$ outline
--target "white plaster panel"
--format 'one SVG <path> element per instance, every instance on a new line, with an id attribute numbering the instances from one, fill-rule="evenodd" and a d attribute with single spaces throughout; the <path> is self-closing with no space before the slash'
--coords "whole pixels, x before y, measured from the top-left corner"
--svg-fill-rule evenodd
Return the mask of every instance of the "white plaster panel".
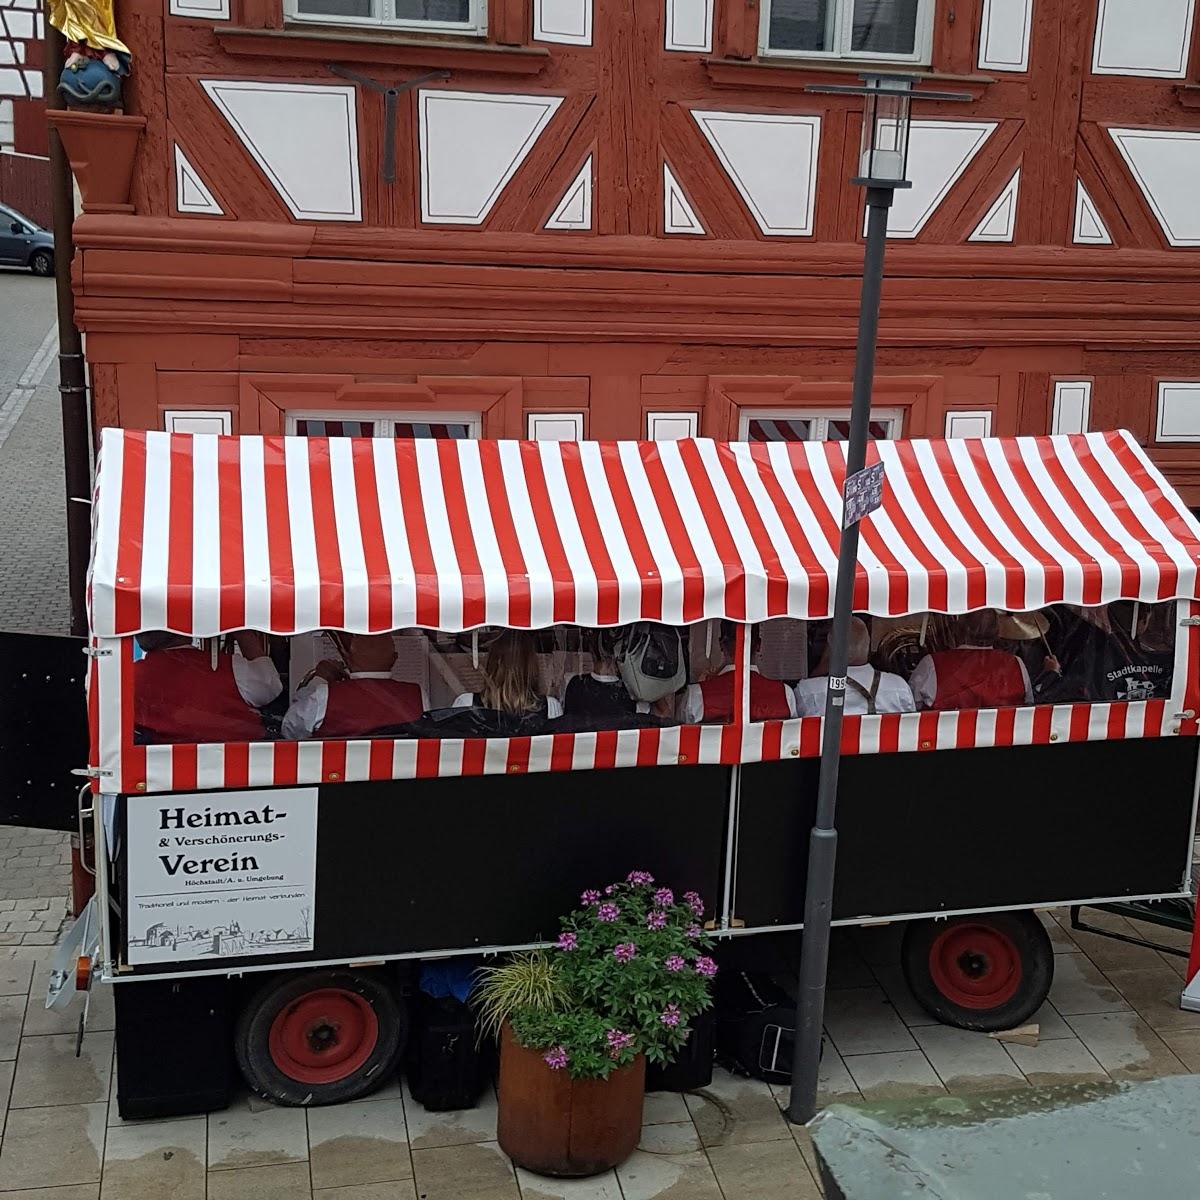
<path id="1" fill-rule="evenodd" d="M 984 0 L 981 28 L 978 64 L 981 70 L 1021 72 L 1027 70 L 1031 28 L 1033 0 Z"/>
<path id="2" fill-rule="evenodd" d="M 708 53 L 712 51 L 712 37 L 714 0 L 665 0 L 664 42 L 666 50 L 672 51 Z"/>
<path id="3" fill-rule="evenodd" d="M 561 97 L 421 90 L 419 100 L 422 221 L 429 223 L 481 225 L 561 104 Z"/>
<path id="4" fill-rule="evenodd" d="M 361 221 L 361 208 L 355 88 L 342 86 L 231 80 L 201 80 L 201 85 L 297 219 L 320 221 Z"/>
<path id="5" fill-rule="evenodd" d="M 568 188 L 544 227 L 550 230 L 590 230 L 592 226 L 593 170 L 593 158 L 589 155 L 579 173 Z"/>
<path id="6" fill-rule="evenodd" d="M 1195 0 L 1098 0 L 1097 22 L 1093 50 L 1093 72 L 1101 74 L 1124 74 L 1172 78 L 1185 76 L 1193 22 Z"/>
<path id="7" fill-rule="evenodd" d="M 1054 387 L 1051 434 L 1084 433 L 1088 431 L 1090 419 L 1090 403 L 1092 384 L 1090 380 L 1056 381 Z"/>
<path id="8" fill-rule="evenodd" d="M 1163 381 L 1158 384 L 1158 402 L 1156 439 L 1161 442 L 1200 442 L 1200 381 Z"/>
<path id="9" fill-rule="evenodd" d="M 1200 246 L 1200 205 L 1196 202 L 1200 193 L 1200 132 L 1177 130 L 1115 129 L 1109 131 L 1161 226 L 1170 244 L 1176 246 Z"/>
<path id="10" fill-rule="evenodd" d="M 693 111 L 694 118 L 764 234 L 771 236 L 812 236 L 813 229 L 821 119 L 817 117 L 772 113 Z"/>
<path id="11" fill-rule="evenodd" d="M 946 413 L 945 434 L 946 438 L 982 438 L 991 436 L 992 416 L 991 410 L 979 410 L 977 411 L 954 411 Z"/>
<path id="12" fill-rule="evenodd" d="M 888 236 L 895 238 L 915 238 L 964 172 L 996 127 L 996 122 L 974 122 L 915 120 L 911 124 L 907 177 L 914 184 L 910 189 L 896 190 L 894 203 L 889 215 Z"/>
<path id="13" fill-rule="evenodd" d="M 527 437 L 531 440 L 562 441 L 575 441 L 582 440 L 584 436 L 584 413 L 529 413 L 527 419 Z"/>
<path id="14" fill-rule="evenodd" d="M 193 434 L 223 434 L 228 435 L 232 433 L 232 413 L 227 410 L 165 410 L 163 416 L 164 428 L 167 432 Z"/>
<path id="15" fill-rule="evenodd" d="M 230 5 L 229 0 L 170 0 L 169 10 L 171 15 L 206 20 L 228 20 L 230 16 Z"/>
<path id="16" fill-rule="evenodd" d="M 592 40 L 593 0 L 534 0 L 533 25 L 533 35 L 536 40 L 555 43 L 590 45 Z"/>
<path id="17" fill-rule="evenodd" d="M 647 439 L 654 441 L 668 441 L 699 437 L 699 414 L 695 412 L 665 411 L 667 412 L 648 412 L 646 417 L 647 423 Z"/>
<path id="18" fill-rule="evenodd" d="M 664 232 L 668 234 L 704 235 L 705 230 L 687 197 L 668 164 L 664 163 Z"/>
<path id="19" fill-rule="evenodd" d="M 1112 238 L 1092 199 L 1088 193 L 1081 180 L 1077 178 L 1076 198 L 1073 240 L 1076 244 L 1093 245 L 1112 245 Z"/>
<path id="20" fill-rule="evenodd" d="M 1018 169 L 968 239 L 974 242 L 1011 242 L 1014 237 L 1019 189 L 1020 169 Z"/>
<path id="21" fill-rule="evenodd" d="M 176 206 L 179 212 L 191 215 L 205 215 L 220 216 L 224 215 L 223 210 L 205 183 L 185 155 L 177 142 L 174 146 L 174 163 L 176 187 Z"/>

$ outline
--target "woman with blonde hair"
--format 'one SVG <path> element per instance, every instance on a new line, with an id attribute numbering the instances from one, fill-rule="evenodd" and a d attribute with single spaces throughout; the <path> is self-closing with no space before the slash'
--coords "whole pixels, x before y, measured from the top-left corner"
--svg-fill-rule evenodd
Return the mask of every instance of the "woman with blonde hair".
<path id="1" fill-rule="evenodd" d="M 553 719 L 562 715 L 562 706 L 558 698 L 543 695 L 535 638 L 532 633 L 518 630 L 503 630 L 492 640 L 483 670 L 483 683 L 480 693 L 463 693 L 454 701 L 454 707 L 473 707 L 501 713 L 514 717 L 542 717 Z"/>

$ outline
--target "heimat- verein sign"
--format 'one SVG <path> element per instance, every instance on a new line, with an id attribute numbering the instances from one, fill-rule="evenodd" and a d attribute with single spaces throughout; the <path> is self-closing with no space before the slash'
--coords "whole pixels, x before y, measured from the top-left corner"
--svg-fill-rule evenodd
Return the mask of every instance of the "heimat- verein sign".
<path id="1" fill-rule="evenodd" d="M 317 803 L 317 788 L 268 791 L 173 795 L 128 800 L 128 960 L 131 965 L 221 957 L 291 953 L 313 949 Z"/>

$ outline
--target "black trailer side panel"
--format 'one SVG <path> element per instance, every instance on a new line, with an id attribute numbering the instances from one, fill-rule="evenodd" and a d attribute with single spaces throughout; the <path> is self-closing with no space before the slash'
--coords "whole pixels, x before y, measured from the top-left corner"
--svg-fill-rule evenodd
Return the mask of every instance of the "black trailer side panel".
<path id="1" fill-rule="evenodd" d="M 834 919 L 1026 905 L 1047 901 L 1176 892 L 1187 872 L 1198 742 L 1185 737 L 1042 746 L 856 756 L 843 759 L 837 823 L 839 835 Z M 749 928 L 802 922 L 808 834 L 814 819 L 818 761 L 759 763 L 742 769 L 735 914 Z"/>

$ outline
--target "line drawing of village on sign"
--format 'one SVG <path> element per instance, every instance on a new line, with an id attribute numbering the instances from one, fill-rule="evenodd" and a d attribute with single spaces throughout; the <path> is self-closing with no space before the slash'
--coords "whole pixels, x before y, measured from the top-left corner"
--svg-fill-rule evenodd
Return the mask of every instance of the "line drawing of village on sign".
<path id="1" fill-rule="evenodd" d="M 317 803 L 317 789 L 288 789 L 272 791 L 162 796 L 130 803 L 128 822 L 128 960 L 131 965 L 310 951 L 313 947 Z"/>

